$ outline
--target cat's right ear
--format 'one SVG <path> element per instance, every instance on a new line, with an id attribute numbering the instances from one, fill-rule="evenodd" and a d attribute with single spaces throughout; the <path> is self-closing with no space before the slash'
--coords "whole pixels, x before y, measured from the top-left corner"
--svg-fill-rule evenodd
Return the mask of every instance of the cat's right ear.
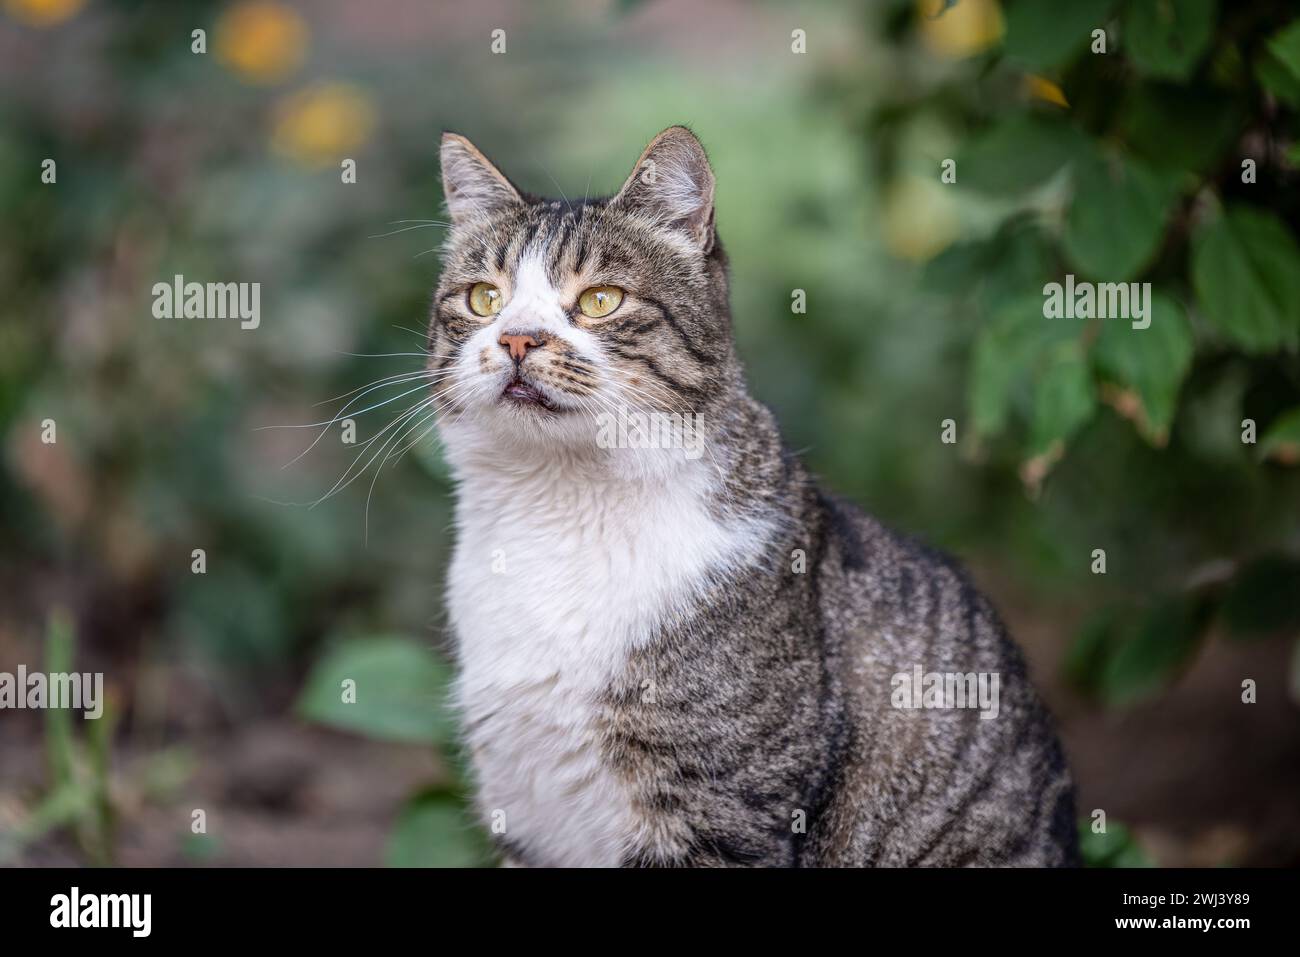
<path id="1" fill-rule="evenodd" d="M 458 134 L 443 131 L 440 152 L 443 190 L 448 210 L 454 223 L 461 223 L 468 219 L 493 214 L 511 205 L 523 203 L 519 192 L 491 161 L 466 138 Z"/>
<path id="2" fill-rule="evenodd" d="M 683 231 L 706 254 L 714 245 L 714 176 L 703 147 L 697 137 L 684 126 L 673 126 L 660 133 L 645 150 L 619 193 L 610 203 L 646 214 L 660 223 Z"/>

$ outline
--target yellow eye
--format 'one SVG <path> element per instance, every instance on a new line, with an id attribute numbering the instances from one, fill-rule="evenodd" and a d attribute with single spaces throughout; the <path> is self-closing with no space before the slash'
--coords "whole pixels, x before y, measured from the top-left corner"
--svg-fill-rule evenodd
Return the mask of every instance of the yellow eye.
<path id="1" fill-rule="evenodd" d="M 602 318 L 614 312 L 622 302 L 624 293 L 620 288 L 612 286 L 598 286 L 586 289 L 579 297 L 578 303 L 583 314 L 590 318 Z"/>
<path id="2" fill-rule="evenodd" d="M 475 284 L 469 291 L 468 302 L 472 311 L 480 316 L 487 317 L 499 313 L 503 306 L 503 297 L 498 287 L 489 283 L 480 282 Z"/>

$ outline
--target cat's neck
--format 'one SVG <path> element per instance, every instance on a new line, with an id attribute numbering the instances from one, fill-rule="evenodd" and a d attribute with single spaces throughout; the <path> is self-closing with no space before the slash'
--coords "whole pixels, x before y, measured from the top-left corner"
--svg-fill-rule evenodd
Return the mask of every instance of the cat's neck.
<path id="1" fill-rule="evenodd" d="M 514 510 L 518 502 L 549 510 L 572 509 L 590 516 L 607 508 L 651 508 L 661 502 L 668 506 L 703 510 L 721 520 L 755 521 L 776 526 L 789 525 L 799 491 L 808 478 L 784 448 L 769 410 L 746 395 L 705 419 L 697 439 L 689 448 L 610 448 L 591 443 L 548 443 L 460 423 L 443 433 L 444 450 L 457 485 L 457 499 L 463 505 Z"/>
<path id="2" fill-rule="evenodd" d="M 697 456 L 689 457 L 677 450 L 649 449 L 607 449 L 558 446 L 547 448 L 532 444 L 502 444 L 488 435 L 458 435 L 445 442 L 446 456 L 456 480 L 459 498 L 472 501 L 545 496 L 548 502 L 590 503 L 593 496 L 605 495 L 620 499 L 650 499 L 669 496 L 707 501 L 725 493 L 729 459 L 721 448 L 704 447 Z"/>
<path id="3" fill-rule="evenodd" d="M 810 476 L 785 448 L 770 410 L 745 394 L 721 404 L 703 418 L 697 435 L 686 449 L 649 449 L 634 447 L 600 447 L 592 442 L 541 442 L 469 423 L 459 423 L 442 433 L 443 446 L 462 501 L 490 502 L 519 497 L 526 500 L 550 494 L 561 502 L 581 503 L 602 495 L 614 501 L 628 501 L 687 498 L 715 514 L 788 525 Z"/>

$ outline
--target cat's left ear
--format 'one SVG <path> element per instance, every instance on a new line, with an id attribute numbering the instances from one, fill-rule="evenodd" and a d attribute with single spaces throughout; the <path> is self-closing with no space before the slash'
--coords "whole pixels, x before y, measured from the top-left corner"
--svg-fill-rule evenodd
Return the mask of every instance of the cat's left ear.
<path id="1" fill-rule="evenodd" d="M 523 201 L 517 189 L 493 163 L 465 137 L 445 131 L 442 135 L 440 154 L 444 197 L 453 222 L 458 223 L 477 215 L 489 215 L 506 207 Z"/>
<path id="2" fill-rule="evenodd" d="M 623 187 L 611 204 L 646 213 L 662 224 L 684 231 L 704 253 L 709 253 L 714 243 L 714 176 L 702 145 L 693 133 L 683 126 L 673 126 L 660 133 L 645 150 Z"/>

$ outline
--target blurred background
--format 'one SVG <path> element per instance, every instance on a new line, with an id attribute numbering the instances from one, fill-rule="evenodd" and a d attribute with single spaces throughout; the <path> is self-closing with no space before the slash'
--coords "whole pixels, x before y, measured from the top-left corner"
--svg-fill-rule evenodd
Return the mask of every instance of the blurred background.
<path id="1" fill-rule="evenodd" d="M 522 3 L 0 0 L 0 669 L 103 671 L 110 705 L 100 722 L 56 711 L 0 711 L 0 863 L 476 865 L 492 858 L 464 807 L 465 778 L 447 713 L 441 585 L 449 548 L 450 484 L 432 435 L 319 503 L 368 441 L 410 403 L 391 383 L 355 403 L 356 444 L 335 426 L 304 456 L 319 430 L 265 427 L 328 422 L 360 387 L 416 369 L 442 234 L 437 148 L 441 128 L 466 133 L 527 190 L 568 197 L 616 191 L 647 141 L 667 124 L 689 123 L 708 147 L 718 177 L 717 222 L 731 257 L 736 332 L 754 392 L 777 410 L 790 442 L 830 484 L 888 521 L 959 555 L 1000 608 L 1057 716 L 1078 782 L 1085 853 L 1093 866 L 1300 864 L 1300 200 L 1300 16 L 1290 2 L 1190 0 L 886 0 L 854 3 L 556 0 Z M 1043 319 L 1043 285 L 1069 274 L 1088 281 L 1153 283 L 1154 324 Z M 152 286 L 179 274 L 192 281 L 261 282 L 261 324 L 154 318 Z M 357 681 L 357 703 L 339 702 L 343 678 Z"/>

